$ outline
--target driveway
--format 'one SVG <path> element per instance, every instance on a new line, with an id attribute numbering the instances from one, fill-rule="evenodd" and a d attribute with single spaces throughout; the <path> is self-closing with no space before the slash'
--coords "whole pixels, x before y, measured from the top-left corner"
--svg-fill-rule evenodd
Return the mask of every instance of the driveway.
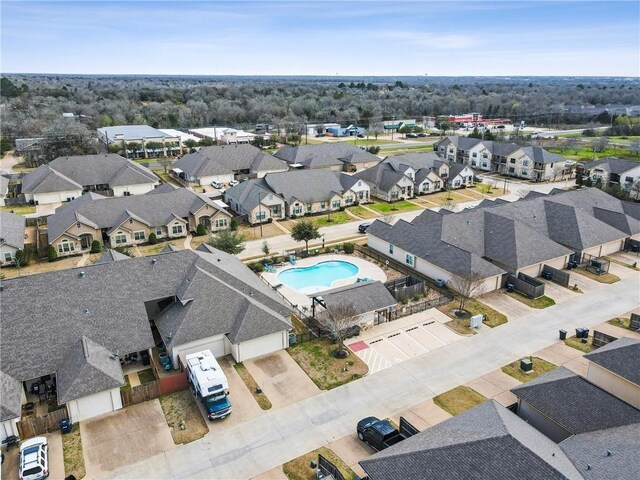
<path id="1" fill-rule="evenodd" d="M 556 303 L 558 303 L 574 299 L 578 296 L 583 294 L 574 291 L 570 288 L 564 287 L 553 282 L 546 280 L 541 277 L 536 279 L 546 284 L 545 285 L 545 295 L 553 298 Z M 574 284 L 570 284 L 571 286 Z"/>
<path id="2" fill-rule="evenodd" d="M 226 375 L 229 385 L 229 398 L 232 404 L 233 411 L 229 416 L 222 420 L 210 421 L 206 417 L 202 402 L 197 402 L 208 426 L 210 432 L 218 432 L 236 425 L 250 420 L 265 413 L 258 405 L 252 394 L 242 380 L 233 366 L 233 360 L 231 356 L 227 356 L 218 360 L 221 367 Z"/>
<path id="3" fill-rule="evenodd" d="M 508 318 L 508 320 L 525 316 L 533 312 L 534 310 L 521 302 L 512 298 L 504 293 L 501 289 L 500 291 L 496 291 L 480 296 L 478 300 L 501 313 L 505 314 Z"/>
<path id="4" fill-rule="evenodd" d="M 100 417 L 80 424 L 87 476 L 91 477 L 128 465 L 136 463 L 153 456 L 176 448 L 158 399 L 154 399 Z"/>
<path id="5" fill-rule="evenodd" d="M 366 329 L 358 337 L 348 340 L 347 347 L 366 363 L 369 368 L 369 375 L 385 369 L 393 365 L 426 353 L 463 338 L 442 324 L 439 318 L 441 314 L 437 309 L 431 309 L 426 311 Z M 450 320 L 446 316 L 446 321 Z"/>
<path id="6" fill-rule="evenodd" d="M 286 351 L 281 351 L 244 362 L 247 369 L 272 403 L 274 409 L 289 405 L 320 393 L 320 390 Z"/>
<path id="7" fill-rule="evenodd" d="M 63 455 L 62 438 L 60 430 L 55 432 L 44 434 L 48 441 L 48 457 L 50 476 L 51 479 L 61 479 L 65 476 Z M 19 480 L 19 448 L 14 447 L 9 451 L 3 450 L 5 457 L 2 466 L 2 480 Z"/>

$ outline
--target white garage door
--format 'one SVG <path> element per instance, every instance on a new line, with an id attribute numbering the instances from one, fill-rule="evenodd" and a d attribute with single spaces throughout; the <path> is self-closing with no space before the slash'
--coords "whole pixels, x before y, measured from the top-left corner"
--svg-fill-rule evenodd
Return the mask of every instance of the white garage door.
<path id="1" fill-rule="evenodd" d="M 215 357 L 220 357 L 225 355 L 224 341 L 224 337 L 220 336 L 219 338 L 213 339 L 206 341 L 195 343 L 195 342 L 184 347 L 181 346 L 179 349 L 179 353 L 182 357 L 192 353 L 200 352 L 206 350 L 210 350 Z"/>
<path id="2" fill-rule="evenodd" d="M 78 421 L 80 421 L 106 413 L 113 412 L 113 407 L 110 390 L 88 397 L 81 398 L 77 401 L 79 417 Z"/>
<path id="3" fill-rule="evenodd" d="M 239 343 L 240 357 L 239 361 L 243 361 L 280 350 L 286 347 L 283 343 L 283 332 L 277 332 L 272 334 L 247 341 Z"/>

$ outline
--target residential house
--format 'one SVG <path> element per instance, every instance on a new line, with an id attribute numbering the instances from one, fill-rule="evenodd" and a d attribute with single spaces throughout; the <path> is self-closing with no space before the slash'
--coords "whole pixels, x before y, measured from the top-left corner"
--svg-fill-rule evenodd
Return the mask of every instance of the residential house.
<path id="1" fill-rule="evenodd" d="M 506 157 L 512 152 L 518 149 L 519 145 L 512 143 L 482 140 L 474 145 L 470 146 L 467 150 L 462 152 L 463 163 L 467 163 L 470 167 L 484 171 L 497 171 L 497 166 L 502 163 L 506 163 Z"/>
<path id="2" fill-rule="evenodd" d="M 405 175 L 414 180 L 414 190 L 415 194 L 423 194 L 437 192 L 446 186 L 450 171 L 450 166 L 448 162 L 442 159 L 435 153 L 410 153 L 408 154 L 386 157 L 382 162 L 391 164 L 396 171 Z"/>
<path id="3" fill-rule="evenodd" d="M 376 325 L 380 323 L 390 321 L 391 312 L 396 308 L 397 302 L 382 282 L 376 281 L 363 281 L 334 288 L 309 295 L 312 299 L 312 308 L 313 316 L 329 327 L 332 322 L 327 320 L 332 317 L 332 310 L 350 308 L 349 314 L 354 317 L 353 325 L 358 325 L 362 327 Z"/>
<path id="4" fill-rule="evenodd" d="M 85 192 L 94 192 L 115 197 L 134 195 L 140 195 L 154 189 L 160 183 L 160 179 L 146 167 L 115 154 L 102 154 L 77 156 L 60 157 L 47 164 L 42 165 L 26 175 L 23 180 L 22 191 L 27 201 L 37 204 L 46 204 L 70 201 L 80 196 Z"/>
<path id="5" fill-rule="evenodd" d="M 623 249 L 626 238 L 640 239 L 640 205 L 621 201 L 595 188 L 590 188 L 528 198 L 510 203 L 487 202 L 483 205 L 457 213 L 425 211 L 411 222 L 401 220 L 392 225 L 376 220 L 367 230 L 369 247 L 402 263 L 431 278 L 451 282 L 454 289 L 460 278 L 471 278 L 479 282 L 474 295 L 498 289 L 502 286 L 502 278 L 505 273 L 539 276 L 545 264 L 562 270 L 571 256 L 580 259 L 587 254 L 597 258 Z"/>
<path id="6" fill-rule="evenodd" d="M 285 162 L 251 145 L 226 145 L 205 147 L 194 153 L 187 154 L 174 163 L 172 173 L 181 181 L 188 184 L 209 185 L 213 182 L 227 184 L 233 180 L 239 181 L 249 178 L 261 178 L 270 173 L 287 171 L 288 167 Z"/>
<path id="7" fill-rule="evenodd" d="M 166 156 L 170 154 L 180 152 L 182 148 L 182 143 L 181 136 L 169 134 L 148 125 L 122 125 L 118 126 L 101 127 L 97 129 L 98 138 L 106 147 L 119 146 L 129 154 L 136 156 L 142 156 L 145 158 L 161 156 Z M 154 148 L 147 146 L 150 144 L 162 145 Z M 136 152 L 131 149 L 131 145 L 136 145 Z"/>
<path id="8" fill-rule="evenodd" d="M 640 359 L 640 341 L 623 337 L 597 349 L 584 357 L 589 361 L 586 379 L 593 384 L 611 393 L 622 400 L 640 409 L 640 368 L 638 368 L 638 359 Z"/>
<path id="9" fill-rule="evenodd" d="M 473 186 L 474 182 L 473 183 L 474 174 L 473 170 L 467 165 L 460 164 L 456 163 L 452 163 L 450 166 L 449 176 L 447 179 L 447 187 L 455 189 Z"/>
<path id="10" fill-rule="evenodd" d="M 490 400 L 476 407 L 416 434 L 407 439 L 364 460 L 359 462 L 370 480 L 425 479 L 515 479 L 523 480 L 554 479 L 561 480 L 582 478 L 577 468 L 558 445 L 533 428 L 494 400 Z"/>
<path id="11" fill-rule="evenodd" d="M 511 390 L 518 398 L 517 415 L 555 442 L 561 442 L 571 436 L 599 430 L 615 428 L 635 423 L 640 425 L 640 410 L 619 399 L 615 396 L 563 367 L 559 367 L 554 370 Z M 636 356 L 631 358 L 637 362 L 640 358 Z"/>
<path id="12" fill-rule="evenodd" d="M 284 146 L 273 155 L 285 161 L 293 168 L 315 169 L 324 168 L 328 168 L 337 171 L 360 171 L 371 167 L 379 163 L 382 160 L 377 156 L 349 143 L 343 142 L 337 143 L 327 143 L 312 145 Z"/>
<path id="13" fill-rule="evenodd" d="M 434 144 L 434 149 L 440 157 L 445 158 L 447 161 L 468 164 L 470 160 L 470 150 L 482 142 L 480 139 L 468 137 L 452 136 L 448 136 Z"/>
<path id="14" fill-rule="evenodd" d="M 316 170 L 294 170 L 286 172 L 269 174 L 264 177 L 264 181 L 271 191 L 284 199 L 287 217 L 298 216 L 334 211 L 354 203 L 358 193 L 343 187 L 341 182 L 331 169 L 318 169 Z"/>
<path id="15" fill-rule="evenodd" d="M 123 408 L 119 389 L 124 383 L 121 361 L 129 355 L 141 352 L 157 355 L 153 349 L 160 338 L 171 359 L 176 375 L 184 377 L 184 356 L 207 348 L 217 357 L 230 354 L 239 362 L 288 348 L 291 311 L 274 292 L 235 257 L 209 247 L 206 252 L 189 250 L 110 262 L 3 280 L 0 295 L 2 304 L 0 348 L 0 389 L 1 438 L 17 433 L 16 422 L 21 418 L 21 406 L 27 402 L 34 387 L 48 377 L 56 390 L 58 406 L 65 405 L 73 423 Z"/>
<path id="16" fill-rule="evenodd" d="M 404 173 L 397 172 L 391 163 L 381 163 L 362 171 L 356 173 L 353 175 L 369 184 L 372 196 L 387 201 L 394 201 L 413 197 L 415 193 L 414 188 L 414 178 Z M 413 175 L 411 171 L 408 174 Z"/>
<path id="17" fill-rule="evenodd" d="M 594 185 L 600 182 L 603 187 L 609 187 L 610 185 L 617 184 L 624 190 L 629 190 L 634 183 L 640 180 L 640 163 L 635 161 L 625 160 L 614 157 L 608 157 L 595 161 L 586 163 L 583 168 L 584 176 L 590 178 Z"/>
<path id="18" fill-rule="evenodd" d="M 355 176 L 340 172 L 334 172 L 335 175 L 341 183 L 344 193 L 343 197 L 344 199 L 344 206 L 348 206 L 361 203 L 368 203 L 370 200 L 370 187 L 368 183 Z"/>
<path id="19" fill-rule="evenodd" d="M 25 217 L 11 213 L 4 212 L 0 212 L 0 265 L 3 266 L 15 264 L 15 255 L 18 250 L 23 250 L 25 242 L 25 225 L 26 221 Z"/>
<path id="20" fill-rule="evenodd" d="M 285 199 L 271 190 L 263 177 L 259 179 L 253 179 L 242 182 L 228 189 L 224 193 L 224 200 L 230 207 L 233 211 L 242 216 L 246 216 L 248 223 L 252 225 L 254 224 L 267 222 L 271 219 L 277 220 L 284 219 L 286 215 Z"/>
<path id="21" fill-rule="evenodd" d="M 528 179 L 536 182 L 555 179 L 563 175 L 566 167 L 566 159 L 559 155 L 551 153 L 540 147 L 529 146 L 527 147 L 520 147 L 516 150 L 508 154 L 506 163 L 498 163 L 498 170 L 501 174 L 511 176 Z"/>
<path id="22" fill-rule="evenodd" d="M 56 250 L 59 256 L 79 254 L 90 249 L 93 241 L 97 241 L 111 248 L 146 243 L 151 233 L 155 234 L 158 239 L 185 237 L 189 231 L 194 231 L 200 223 L 212 232 L 228 228 L 232 215 L 213 201 L 204 196 L 183 188 L 164 193 L 156 193 L 133 197 L 109 198 L 90 192 L 57 209 L 54 214 L 48 217 L 48 241 Z"/>
<path id="23" fill-rule="evenodd" d="M 5 206 L 5 200 L 8 196 L 9 190 L 9 178 L 0 175 L 0 206 Z"/>

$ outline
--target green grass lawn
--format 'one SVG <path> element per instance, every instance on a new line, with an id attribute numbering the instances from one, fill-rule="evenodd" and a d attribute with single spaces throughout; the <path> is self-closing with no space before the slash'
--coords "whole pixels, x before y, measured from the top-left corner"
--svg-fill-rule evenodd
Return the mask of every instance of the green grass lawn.
<path id="1" fill-rule="evenodd" d="M 320 227 L 336 225 L 353 221 L 354 219 L 347 214 L 346 212 L 342 211 L 336 211 L 330 213 L 330 222 L 329 219 L 329 215 L 324 215 L 320 217 L 312 217 L 317 226 Z"/>
<path id="2" fill-rule="evenodd" d="M 544 296 L 534 299 L 529 298 L 523 294 L 519 292 L 511 292 L 505 291 L 505 294 L 526 305 L 532 308 L 541 309 L 549 307 L 555 305 L 555 301 L 550 297 Z"/>
<path id="3" fill-rule="evenodd" d="M 630 318 L 617 317 L 607 321 L 607 323 L 615 326 L 633 331 L 636 331 L 632 329 L 630 327 Z"/>
<path id="4" fill-rule="evenodd" d="M 234 363 L 234 368 L 245 384 L 262 410 L 267 410 L 271 408 L 272 404 L 264 392 L 257 393 L 258 384 L 257 383 L 251 374 L 246 368 L 243 363 Z"/>
<path id="5" fill-rule="evenodd" d="M 476 299 L 468 299 L 465 305 L 465 310 L 469 312 L 472 316 L 480 314 L 485 315 L 486 319 L 483 323 L 492 328 L 493 328 L 508 322 L 507 316 L 495 310 Z M 453 319 L 455 323 L 449 322 L 450 326 L 460 333 L 470 334 L 471 333 L 476 333 L 474 329 L 469 328 L 470 319 L 461 319 L 455 316 L 451 311 L 459 307 L 459 299 L 455 299 L 447 304 L 436 307 L 441 311 Z M 467 328 L 462 328 L 465 323 Z"/>
<path id="6" fill-rule="evenodd" d="M 398 213 L 406 211 L 415 210 L 420 208 L 419 206 L 413 203 L 409 202 L 405 200 L 401 200 L 393 203 L 393 204 L 385 202 L 376 201 L 373 203 L 368 205 L 368 209 L 369 208 L 382 214 L 392 213 Z"/>
<path id="7" fill-rule="evenodd" d="M 582 343 L 581 339 L 576 338 L 575 336 L 565 338 L 565 345 L 576 349 L 586 353 L 590 353 L 597 348 L 592 345 L 593 337 L 589 336 L 587 343 Z"/>
<path id="8" fill-rule="evenodd" d="M 320 448 L 292 460 L 284 464 L 282 468 L 284 473 L 289 480 L 313 480 L 317 479 L 316 468 L 311 468 L 311 460 L 318 464 L 318 454 L 320 454 L 338 468 L 345 480 L 354 480 L 358 477 L 355 472 L 339 457 L 331 450 L 325 446 Z"/>
<path id="9" fill-rule="evenodd" d="M 586 277 L 601 283 L 610 284 L 620 281 L 619 277 L 613 274 L 609 273 L 598 275 L 581 267 L 582 268 L 575 268 L 573 271 Z"/>
<path id="10" fill-rule="evenodd" d="M 404 144 L 404 146 L 398 148 L 392 147 L 394 148 L 384 149 L 379 152 L 379 155 L 384 156 L 400 155 L 406 153 L 425 153 L 434 152 L 432 145 L 421 146 L 423 145 L 416 146 L 408 145 Z"/>
<path id="11" fill-rule="evenodd" d="M 570 149 L 564 152 L 557 148 L 547 148 L 548 151 L 559 154 L 569 159 L 580 161 L 588 161 L 613 156 L 626 159 L 627 160 L 640 161 L 640 154 L 634 152 L 627 148 L 619 146 L 609 146 L 605 149 L 599 152 L 593 152 L 593 147 L 589 144 L 584 144 L 575 149 Z"/>
<path id="12" fill-rule="evenodd" d="M 25 205 L 8 206 L 4 206 L 0 207 L 0 211 L 14 213 L 18 215 L 25 215 L 35 213 L 36 209 L 34 205 L 24 204 Z"/>
<path id="13" fill-rule="evenodd" d="M 72 475 L 78 480 L 82 479 L 86 474 L 81 434 L 79 424 L 74 422 L 71 433 L 62 435 L 62 442 L 64 470 L 66 476 Z"/>
<path id="14" fill-rule="evenodd" d="M 138 376 L 140 381 L 140 384 L 143 385 L 152 382 L 156 380 L 155 374 L 154 374 L 152 369 L 147 369 L 142 371 L 138 372 Z"/>
<path id="15" fill-rule="evenodd" d="M 378 216 L 377 214 L 359 205 L 358 206 L 350 207 L 347 210 L 359 217 L 365 219 L 374 218 Z"/>
<path id="16" fill-rule="evenodd" d="M 433 398 L 434 403 L 439 407 L 446 411 L 450 414 L 454 416 L 464 412 L 482 403 L 488 399 L 471 388 L 464 386 L 459 386 Z"/>
<path id="17" fill-rule="evenodd" d="M 375 146 L 391 144 L 401 144 L 403 143 L 395 140 L 391 140 L 379 139 L 377 140 L 373 138 L 368 139 L 364 138 L 359 138 L 356 140 L 349 140 L 346 142 L 358 146 Z"/>
<path id="18" fill-rule="evenodd" d="M 501 368 L 503 372 L 524 383 L 534 379 L 543 374 L 544 374 L 558 367 L 554 364 L 538 357 L 533 357 L 531 358 L 533 365 L 533 371 L 529 373 L 524 373 L 520 368 L 520 359 Z"/>

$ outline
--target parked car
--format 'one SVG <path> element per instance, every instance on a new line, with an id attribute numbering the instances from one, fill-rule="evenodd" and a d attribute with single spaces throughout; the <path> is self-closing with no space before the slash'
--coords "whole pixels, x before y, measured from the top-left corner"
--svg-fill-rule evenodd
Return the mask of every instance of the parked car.
<path id="1" fill-rule="evenodd" d="M 365 136 L 363 134 L 359 134 L 358 133 L 357 138 L 364 138 Z"/>
<path id="2" fill-rule="evenodd" d="M 211 184 L 212 187 L 216 189 L 218 189 L 222 188 L 222 184 L 216 181 L 212 181 Z"/>
<path id="3" fill-rule="evenodd" d="M 229 186 L 234 186 L 239 184 L 239 181 L 235 180 L 230 180 L 229 182 Z"/>
<path id="4" fill-rule="evenodd" d="M 361 233 L 365 233 L 367 229 L 371 226 L 371 222 L 367 222 L 360 224 L 358 227 L 358 231 Z"/>
<path id="5" fill-rule="evenodd" d="M 375 417 L 367 417 L 357 423 L 357 435 L 360 440 L 368 444 L 377 451 L 381 451 L 398 443 L 406 438 L 387 420 L 381 420 Z"/>
<path id="6" fill-rule="evenodd" d="M 317 138 L 325 137 L 325 134 L 323 133 L 318 133 L 314 136 Z"/>
<path id="7" fill-rule="evenodd" d="M 19 456 L 19 476 L 20 480 L 38 480 L 43 479 L 49 476 L 48 461 L 48 445 L 46 437 L 37 437 L 24 441 L 20 447 Z"/>
<path id="8" fill-rule="evenodd" d="M 418 133 L 417 136 L 420 137 L 425 137 L 428 136 L 424 133 Z"/>
<path id="9" fill-rule="evenodd" d="M 482 183 L 483 181 L 482 177 L 476 176 L 474 174 L 473 181 L 475 183 Z"/>
<path id="10" fill-rule="evenodd" d="M 417 134 L 413 133 L 410 133 L 406 134 L 406 137 L 409 138 L 417 138 L 418 136 Z"/>

